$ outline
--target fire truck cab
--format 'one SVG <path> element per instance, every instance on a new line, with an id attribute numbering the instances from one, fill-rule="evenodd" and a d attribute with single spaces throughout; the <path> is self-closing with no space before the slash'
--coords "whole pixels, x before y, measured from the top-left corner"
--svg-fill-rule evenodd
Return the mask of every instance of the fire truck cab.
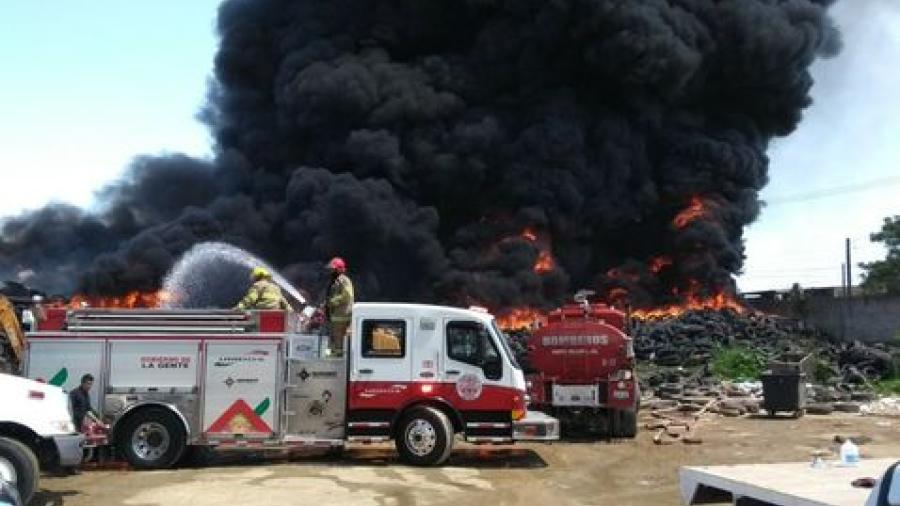
<path id="1" fill-rule="evenodd" d="M 449 457 L 456 434 L 474 443 L 506 444 L 519 440 L 553 440 L 559 437 L 558 421 L 541 413 L 526 411 L 526 378 L 490 314 L 482 311 L 414 304 L 364 303 L 354 305 L 351 335 L 344 358 L 324 357 L 322 335 L 305 333 L 296 313 L 271 311 L 53 309 L 28 340 L 26 374 L 71 390 L 85 372 L 95 375 L 94 406 L 111 425 L 110 442 L 136 468 L 166 468 L 176 463 L 188 446 L 210 446 L 221 450 L 280 449 L 303 446 L 339 447 L 352 442 L 372 443 L 393 440 L 403 460 L 414 465 L 438 465 Z"/>

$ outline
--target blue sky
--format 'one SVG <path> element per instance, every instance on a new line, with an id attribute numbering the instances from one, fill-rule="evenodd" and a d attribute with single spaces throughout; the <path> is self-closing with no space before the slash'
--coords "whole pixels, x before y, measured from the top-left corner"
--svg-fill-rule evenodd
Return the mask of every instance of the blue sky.
<path id="1" fill-rule="evenodd" d="M 196 156 L 210 155 L 208 130 L 194 118 L 203 103 L 216 45 L 214 22 L 218 0 L 91 1 L 41 2 L 30 0 L 0 1 L 0 19 L 6 21 L 0 35 L 0 173 L 7 177 L 0 186 L 0 217 L 39 206 L 53 199 L 90 207 L 94 192 L 118 176 L 136 154 L 182 152 Z M 738 284 L 744 290 L 785 287 L 797 279 L 805 286 L 839 285 L 844 237 L 854 239 L 854 262 L 881 257 L 884 251 L 868 242 L 868 233 L 878 228 L 884 215 L 900 214 L 900 38 L 900 3 L 896 0 L 842 0 L 832 10 L 844 32 L 845 50 L 839 57 L 814 64 L 814 106 L 807 111 L 803 125 L 792 136 L 776 141 L 771 148 L 771 182 L 762 195 L 772 203 L 746 233 L 748 261 Z M 803 198 L 811 192 L 836 189 L 828 198 Z M 869 188 L 864 191 L 841 191 L 845 186 L 860 184 Z"/>
<path id="2" fill-rule="evenodd" d="M 159 0 L 149 1 L 73 0 L 60 3 L 23 0 L 0 1 L 0 19 L 5 20 L 0 35 L 0 69 L 0 171 L 13 177 L 0 186 L 0 215 L 38 206 L 51 199 L 65 201 L 84 206 L 91 204 L 93 192 L 120 174 L 135 154 L 177 151 L 201 156 L 210 152 L 208 130 L 193 118 L 203 102 L 216 44 L 214 21 L 218 0 Z"/>

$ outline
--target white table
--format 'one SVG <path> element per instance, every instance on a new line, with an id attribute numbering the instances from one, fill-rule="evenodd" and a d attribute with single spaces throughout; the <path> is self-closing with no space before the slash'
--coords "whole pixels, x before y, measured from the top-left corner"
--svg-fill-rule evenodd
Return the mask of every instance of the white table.
<path id="1" fill-rule="evenodd" d="M 817 469 L 811 467 L 810 462 L 792 463 L 684 467 L 680 469 L 680 485 L 682 500 L 685 505 L 695 504 L 702 486 L 730 493 L 733 503 L 742 498 L 750 498 L 782 506 L 863 506 L 871 489 L 851 487 L 853 479 L 864 477 L 881 478 L 887 468 L 900 458 L 887 459 L 864 459 L 855 467 L 843 467 L 834 462 L 827 462 L 825 468 Z"/>

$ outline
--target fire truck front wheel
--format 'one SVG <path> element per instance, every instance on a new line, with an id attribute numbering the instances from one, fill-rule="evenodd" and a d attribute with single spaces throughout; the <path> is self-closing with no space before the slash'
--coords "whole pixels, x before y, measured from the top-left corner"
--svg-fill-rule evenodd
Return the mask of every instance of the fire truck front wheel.
<path id="1" fill-rule="evenodd" d="M 426 406 L 421 406 L 412 409 L 401 419 L 396 435 L 396 447 L 402 459 L 410 464 L 418 466 L 428 466 L 439 465 L 448 459 L 452 450 L 453 439 L 454 435 L 453 426 L 447 415 L 435 408 Z"/>
<path id="2" fill-rule="evenodd" d="M 180 420 L 172 413 L 164 408 L 153 407 L 143 409 L 129 417 L 125 422 L 118 435 L 118 444 L 126 459 L 134 467 L 140 469 L 161 469 L 168 468 L 175 464 L 181 456 L 185 449 L 186 437 L 185 430 Z"/>

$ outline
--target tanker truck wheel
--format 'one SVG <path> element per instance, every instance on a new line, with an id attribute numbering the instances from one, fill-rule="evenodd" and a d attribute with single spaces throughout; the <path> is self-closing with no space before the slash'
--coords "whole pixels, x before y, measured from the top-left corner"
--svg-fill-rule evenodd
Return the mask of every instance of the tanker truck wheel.
<path id="1" fill-rule="evenodd" d="M 637 413 L 633 410 L 624 410 L 619 412 L 619 437 L 628 438 L 635 438 L 637 433 Z"/>
<path id="2" fill-rule="evenodd" d="M 608 415 L 610 426 L 610 436 L 616 438 L 632 438 L 636 437 L 637 431 L 637 415 L 635 411 L 631 410 L 611 410 Z"/>
<path id="3" fill-rule="evenodd" d="M 171 467 L 177 462 L 185 450 L 186 436 L 182 422 L 171 412 L 164 408 L 153 407 L 144 409 L 136 413 L 126 420 L 123 427 L 118 432 L 117 442 L 127 461 L 134 467 L 140 469 L 162 469 Z"/>
<path id="4" fill-rule="evenodd" d="M 38 461 L 32 450 L 22 443 L 16 440 L 0 436 L 0 479 L 12 484 L 16 489 L 23 504 L 29 504 L 39 483 L 40 469 Z"/>
<path id="5" fill-rule="evenodd" d="M 449 458 L 452 448 L 454 435 L 452 423 L 444 413 L 432 407 L 423 406 L 414 408 L 402 418 L 395 435 L 396 446 L 402 460 L 412 465 L 419 466 L 432 466 L 441 464 Z"/>

